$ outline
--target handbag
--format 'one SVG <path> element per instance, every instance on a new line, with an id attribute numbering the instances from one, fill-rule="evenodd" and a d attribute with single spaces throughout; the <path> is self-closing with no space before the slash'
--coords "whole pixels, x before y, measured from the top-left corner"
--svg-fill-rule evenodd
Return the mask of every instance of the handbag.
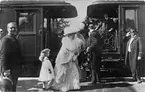
<path id="1" fill-rule="evenodd" d="M 0 83 L 1 89 L 0 90 L 3 91 L 7 91 L 5 90 L 10 91 L 12 91 L 13 85 L 13 83 L 9 76 L 10 76 L 10 70 L 5 71 L 3 74 L 1 71 L 0 76 Z"/>

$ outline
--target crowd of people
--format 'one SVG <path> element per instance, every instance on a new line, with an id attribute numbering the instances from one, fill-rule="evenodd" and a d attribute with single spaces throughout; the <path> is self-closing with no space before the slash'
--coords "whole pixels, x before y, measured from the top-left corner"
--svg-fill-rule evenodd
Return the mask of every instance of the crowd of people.
<path id="1" fill-rule="evenodd" d="M 56 58 L 55 63 L 54 70 L 52 70 L 52 66 L 50 63 L 49 65 L 47 64 L 45 62 L 45 57 L 44 59 L 43 57 L 44 61 L 41 59 L 39 60 L 43 61 L 43 62 L 40 73 L 40 81 L 43 81 L 43 88 L 46 89 L 51 88 L 57 90 L 63 91 L 67 91 L 73 89 L 80 89 L 80 84 L 81 70 L 79 65 L 78 56 L 79 56 L 81 52 L 85 51 L 87 53 L 91 53 L 91 76 L 92 74 L 91 83 L 88 85 L 94 85 L 92 84 L 100 83 L 100 71 L 101 53 L 101 37 L 99 33 L 91 27 L 88 28 L 90 28 L 88 32 L 85 32 L 88 34 L 88 38 L 86 40 L 84 37 L 81 33 L 80 30 L 84 29 L 85 25 L 82 23 L 80 23 L 80 27 L 79 28 L 75 27 L 77 28 L 71 26 L 64 29 L 64 36 L 62 39 L 62 45 L 58 54 Z M 52 84 L 48 86 L 48 83 L 50 80 L 54 82 Z M 44 52 L 42 50 L 41 54 Z M 49 75 L 46 73 L 50 73 L 50 75 Z M 41 58 L 42 55 L 40 55 Z M 47 86 L 44 85 L 47 84 Z M 52 76 L 50 77 L 47 76 Z M 46 50 L 45 48 L 44 50 Z M 83 58 L 82 56 L 81 58 Z M 47 67 L 45 66 L 47 65 Z"/>
<path id="2" fill-rule="evenodd" d="M 87 29 L 84 24 L 82 24 L 80 29 L 77 29 L 73 27 L 69 27 L 64 30 L 64 36 L 62 39 L 62 45 L 60 50 L 55 61 L 55 66 L 53 71 L 54 73 L 53 77 L 54 75 L 53 83 L 47 88 L 51 88 L 55 90 L 66 91 L 74 89 L 80 89 L 80 78 L 82 77 L 81 68 L 80 66 L 82 65 L 81 61 L 85 62 L 85 57 L 81 57 L 81 55 L 85 53 L 89 53 L 90 57 L 89 56 L 85 56 L 88 57 L 86 60 L 89 58 L 90 67 L 91 75 L 91 81 L 89 84 L 89 85 L 93 85 L 99 83 L 101 83 L 100 72 L 100 68 L 101 64 L 102 54 L 101 52 L 103 43 L 101 37 L 101 36 L 97 28 L 99 26 L 94 26 L 93 24 L 89 24 Z M 125 64 L 129 69 L 130 70 L 134 81 L 136 81 L 139 83 L 141 83 L 142 82 L 140 76 L 138 72 L 138 68 L 139 66 L 137 64 L 139 60 L 140 62 L 142 55 L 141 57 L 142 51 L 142 46 L 140 38 L 137 31 L 133 28 L 130 27 L 130 28 L 127 34 L 124 39 L 127 40 L 126 38 L 129 38 L 127 42 L 126 53 L 125 60 Z M 82 29 L 84 33 L 82 33 Z M 40 75 L 41 77 L 41 72 Z"/>
<path id="3" fill-rule="evenodd" d="M 89 24 L 87 29 L 84 23 L 80 23 L 79 27 L 70 26 L 65 28 L 63 37 L 61 41 L 62 45 L 59 51 L 55 60 L 55 66 L 53 67 L 49 58 L 51 50 L 48 48 L 46 48 L 40 52 L 39 60 L 43 63 L 42 64 L 39 77 L 39 81 L 43 81 L 43 89 L 50 89 L 50 88 L 54 90 L 66 91 L 74 89 L 80 89 L 81 68 L 80 66 L 81 64 L 81 60 L 86 57 L 82 57 L 80 56 L 84 53 L 89 53 L 90 57 L 89 56 L 86 60 L 90 59 L 91 80 L 90 85 L 96 84 L 101 82 L 100 75 L 100 70 L 102 54 L 101 52 L 103 43 L 99 31 L 98 26 L 94 26 L 93 24 Z M 12 22 L 8 23 L 7 28 L 8 34 L 4 37 L 2 38 L 0 46 L 0 65 L 1 79 L 3 79 L 1 83 L 2 84 L 6 83 L 4 79 L 10 80 L 9 86 L 5 88 L 4 86 L 3 90 L 9 90 L 16 91 L 16 87 L 18 79 L 19 76 L 22 70 L 23 64 L 22 60 L 23 58 L 21 52 L 21 48 L 19 43 L 17 39 L 17 36 L 19 32 L 17 29 L 17 26 L 15 22 Z M 141 60 L 142 50 L 142 46 L 140 38 L 136 29 L 130 28 L 127 34 L 124 39 L 127 40 L 127 38 L 129 39 L 127 43 L 125 62 L 125 64 L 130 67 L 129 68 L 131 71 L 134 80 L 137 80 L 138 83 L 141 83 L 140 76 L 139 76 L 137 63 Z M 111 27 L 109 30 L 113 30 Z M 100 25 L 99 22 L 98 25 Z"/>

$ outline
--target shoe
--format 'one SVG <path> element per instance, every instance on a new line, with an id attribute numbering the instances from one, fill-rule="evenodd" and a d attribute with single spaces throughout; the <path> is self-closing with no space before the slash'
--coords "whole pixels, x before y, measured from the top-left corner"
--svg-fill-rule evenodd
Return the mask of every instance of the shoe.
<path id="1" fill-rule="evenodd" d="M 46 86 L 42 88 L 44 89 L 42 90 L 49 90 L 50 88 L 50 86 Z"/>
<path id="2" fill-rule="evenodd" d="M 47 90 L 49 89 L 43 88 L 43 90 Z"/>
<path id="3" fill-rule="evenodd" d="M 137 80 L 138 85 L 139 84 L 143 82 L 141 80 Z"/>

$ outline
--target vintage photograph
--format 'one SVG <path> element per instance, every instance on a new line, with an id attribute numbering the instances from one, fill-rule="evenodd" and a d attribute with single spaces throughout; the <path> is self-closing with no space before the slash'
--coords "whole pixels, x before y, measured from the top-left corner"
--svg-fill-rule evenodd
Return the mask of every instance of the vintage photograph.
<path id="1" fill-rule="evenodd" d="M 145 0 L 0 0 L 0 92 L 145 92 L 145 29 Z"/>

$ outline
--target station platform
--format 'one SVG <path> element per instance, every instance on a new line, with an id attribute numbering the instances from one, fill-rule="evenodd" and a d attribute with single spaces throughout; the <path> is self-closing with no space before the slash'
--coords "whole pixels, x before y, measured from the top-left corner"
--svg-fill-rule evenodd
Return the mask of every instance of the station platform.
<path id="1" fill-rule="evenodd" d="M 101 79 L 101 83 L 100 83 L 93 85 L 88 85 L 89 83 L 89 81 L 84 81 L 80 83 L 81 87 L 81 89 L 77 90 L 72 90 L 68 92 L 145 92 L 145 77 L 142 77 L 143 82 L 139 84 L 136 82 L 132 82 L 132 78 L 130 77 L 104 77 L 102 78 Z M 43 90 L 42 87 L 42 83 L 38 81 L 38 77 L 20 77 L 17 85 L 17 92 L 58 92 L 60 91 L 55 91 L 50 89 L 48 90 Z"/>

